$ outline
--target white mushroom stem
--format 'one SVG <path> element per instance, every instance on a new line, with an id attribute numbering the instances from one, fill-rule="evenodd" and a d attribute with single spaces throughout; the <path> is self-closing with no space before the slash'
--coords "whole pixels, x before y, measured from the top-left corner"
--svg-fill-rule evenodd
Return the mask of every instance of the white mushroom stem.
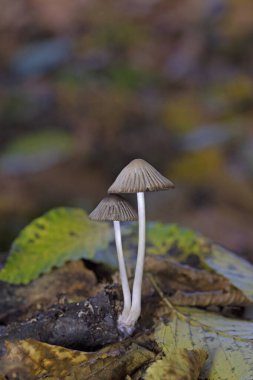
<path id="1" fill-rule="evenodd" d="M 139 228 L 139 237 L 137 259 L 133 286 L 132 295 L 132 304 L 130 312 L 126 321 L 126 325 L 130 333 L 133 329 L 135 324 L 139 317 L 141 313 L 141 295 L 143 274 L 145 253 L 145 236 L 146 232 L 145 213 L 145 201 L 144 192 L 138 192 L 137 195 L 138 210 Z"/>
<path id="2" fill-rule="evenodd" d="M 121 231 L 120 226 L 120 222 L 118 221 L 113 221 L 114 225 L 116 247 L 118 258 L 119 267 L 123 293 L 124 305 L 122 313 L 119 317 L 119 321 L 124 320 L 126 319 L 129 313 L 131 306 L 131 295 L 129 287 L 128 279 L 126 269 L 123 252 L 122 245 Z"/>

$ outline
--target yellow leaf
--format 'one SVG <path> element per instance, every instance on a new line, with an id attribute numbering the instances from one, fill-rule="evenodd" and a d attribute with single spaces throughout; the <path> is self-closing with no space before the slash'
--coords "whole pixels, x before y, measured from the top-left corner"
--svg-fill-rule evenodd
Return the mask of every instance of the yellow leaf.
<path id="1" fill-rule="evenodd" d="M 147 380 L 197 380 L 199 377 L 200 371 L 204 363 L 208 356 L 207 352 L 202 349 L 193 350 L 181 349 L 179 350 L 175 350 L 170 357 L 166 356 L 162 359 L 157 361 L 149 367 L 149 368 L 144 379 Z"/>
<path id="2" fill-rule="evenodd" d="M 227 318 L 215 313 L 205 312 L 197 309 L 185 308 L 180 308 L 178 313 L 176 310 L 171 313 L 171 318 L 168 324 L 161 324 L 157 329 L 155 333 L 156 339 L 168 359 L 173 357 L 175 351 L 183 349 L 193 350 L 205 348 L 208 353 L 208 359 L 200 373 L 200 379 L 215 380 L 249 380 L 253 379 L 253 357 L 252 353 L 253 347 L 253 323 L 245 321 Z"/>
<path id="3" fill-rule="evenodd" d="M 13 342 L 9 341 L 5 344 L 7 350 L 0 362 L 0 375 L 7 376 L 12 375 L 12 378 L 22 378 L 22 374 L 26 373 L 24 380 L 51 379 L 72 380 L 97 380 L 112 379 L 119 380 L 130 374 L 154 358 L 154 354 L 150 351 L 134 343 L 118 343 L 101 350 L 95 353 L 88 353 L 62 348 L 64 347 L 55 346 L 29 339 Z"/>

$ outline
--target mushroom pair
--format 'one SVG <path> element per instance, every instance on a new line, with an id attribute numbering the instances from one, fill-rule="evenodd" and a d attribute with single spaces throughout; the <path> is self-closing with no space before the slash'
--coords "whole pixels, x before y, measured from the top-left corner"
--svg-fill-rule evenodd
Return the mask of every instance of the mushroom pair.
<path id="1" fill-rule="evenodd" d="M 133 332 L 135 324 L 139 317 L 141 312 L 141 293 L 144 263 L 145 253 L 145 232 L 146 228 L 145 213 L 145 198 L 144 193 L 150 191 L 166 190 L 174 187 L 173 183 L 159 173 L 155 168 L 145 161 L 141 159 L 135 159 L 128 164 L 120 173 L 108 191 L 111 195 L 101 201 L 94 211 L 90 214 L 90 218 L 94 220 L 107 221 L 113 221 L 114 225 L 116 245 L 123 293 L 124 305 L 122 314 L 119 316 L 118 323 L 119 330 L 130 335 Z M 138 216 L 139 226 L 139 235 L 137 259 L 132 294 L 132 300 L 128 283 L 127 274 L 123 255 L 120 226 L 120 221 L 131 221 L 137 219 L 137 214 L 130 204 L 121 197 L 118 196 L 117 193 L 137 193 Z"/>

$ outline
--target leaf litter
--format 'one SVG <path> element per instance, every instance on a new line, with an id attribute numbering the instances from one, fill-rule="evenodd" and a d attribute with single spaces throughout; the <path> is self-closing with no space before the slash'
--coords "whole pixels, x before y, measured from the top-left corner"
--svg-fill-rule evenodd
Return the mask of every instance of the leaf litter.
<path id="1" fill-rule="evenodd" d="M 104 359 L 108 364 L 108 379 L 119 379 L 129 376 L 134 379 L 166 379 L 165 372 L 170 379 L 198 379 L 223 380 L 230 379 L 251 380 L 253 376 L 252 342 L 253 323 L 239 318 L 225 318 L 222 308 L 229 306 L 234 307 L 242 311 L 244 306 L 252 303 L 251 281 L 253 273 L 252 266 L 240 258 L 192 231 L 183 229 L 173 225 L 150 223 L 148 227 L 148 248 L 149 254 L 146 260 L 143 293 L 144 312 L 138 325 L 137 334 L 131 340 L 132 345 L 128 354 L 120 347 L 117 361 L 112 364 L 110 355 L 102 354 L 103 350 L 114 350 L 115 343 L 105 345 L 102 351 L 97 351 L 94 369 L 101 364 L 101 355 L 105 355 Z M 54 210 L 31 223 L 20 235 L 13 244 L 10 257 L 0 275 L 1 279 L 15 283 L 30 283 L 24 287 L 30 289 L 39 284 L 35 293 L 43 288 L 43 277 L 30 281 L 40 275 L 51 270 L 52 276 L 59 271 L 52 268 L 63 265 L 66 261 L 82 258 L 92 260 L 111 266 L 115 251 L 112 242 L 112 230 L 109 225 L 91 224 L 81 209 L 60 209 Z M 51 345 L 30 339 L 28 334 L 25 340 L 7 340 L 5 354 L 2 358 L 6 371 L 0 374 L 13 373 L 18 370 L 21 378 L 41 379 L 41 374 L 48 376 L 60 376 L 67 379 L 76 379 L 76 366 L 71 360 L 77 355 L 75 351 L 60 346 L 52 346 L 52 350 L 68 353 L 69 360 L 64 360 L 63 367 L 55 365 L 56 375 L 52 373 L 50 366 L 43 367 L 43 363 L 49 363 L 45 352 L 51 350 Z M 122 227 L 127 260 L 130 267 L 133 260 L 133 253 L 136 249 L 136 227 L 127 224 Z M 18 357 L 26 357 L 27 363 L 25 370 L 18 361 L 15 368 L 10 367 L 10 358 L 14 353 Z M 90 359 L 83 358 L 82 378 L 94 378 L 93 370 L 88 376 L 86 370 L 91 368 Z M 30 358 L 42 355 L 36 365 L 37 375 L 31 374 L 34 369 L 29 361 L 29 354 Z M 138 353 L 141 360 L 129 367 L 128 360 Z M 146 347 L 148 340 L 158 345 L 160 353 Z M 122 296 L 116 287 L 115 298 L 116 304 L 120 307 Z M 37 257 L 38 265 L 35 272 L 31 257 L 32 253 Z M 94 244 L 92 236 L 99 236 L 98 243 Z M 144 335 L 145 325 L 149 332 L 148 338 Z M 31 264 L 26 272 L 24 263 Z M 14 258 L 20 264 L 14 268 Z M 75 302 L 71 295 L 67 302 Z M 157 289 L 162 301 L 157 300 Z M 49 255 L 49 252 L 56 252 L 56 256 Z M 65 370 L 66 376 L 58 375 Z M 215 306 L 216 312 L 209 311 Z M 142 344 L 137 342 L 142 336 Z M 42 233 L 37 237 L 38 230 Z M 84 299 L 90 294 L 86 293 Z M 121 344 L 128 342 L 124 340 Z"/>

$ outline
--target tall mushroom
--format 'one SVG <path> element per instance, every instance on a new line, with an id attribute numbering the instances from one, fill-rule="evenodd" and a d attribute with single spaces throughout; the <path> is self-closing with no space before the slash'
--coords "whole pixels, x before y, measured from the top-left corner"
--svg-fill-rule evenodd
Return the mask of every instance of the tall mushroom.
<path id="1" fill-rule="evenodd" d="M 152 166 L 144 160 L 140 159 L 135 159 L 128 164 L 120 173 L 109 189 L 107 193 L 137 193 L 137 194 L 139 229 L 139 238 L 137 258 L 132 295 L 132 303 L 130 312 L 127 318 L 122 321 L 122 328 L 124 327 L 125 331 L 129 334 L 133 333 L 134 326 L 140 315 L 141 311 L 141 291 L 142 283 L 145 252 L 145 201 L 144 192 L 153 191 L 166 190 L 174 187 L 173 183 L 162 175 Z"/>
<path id="2" fill-rule="evenodd" d="M 116 247 L 118 259 L 122 288 L 123 293 L 124 305 L 122 313 L 119 317 L 118 322 L 119 326 L 121 325 L 121 321 L 127 319 L 131 306 L 131 295 L 129 287 L 125 263 L 122 246 L 121 230 L 120 225 L 120 221 L 133 221 L 138 219 L 137 213 L 134 209 L 125 199 L 118 195 L 109 195 L 108 197 L 104 198 L 92 212 L 89 216 L 91 220 L 102 221 L 113 221 L 114 227 Z"/>

